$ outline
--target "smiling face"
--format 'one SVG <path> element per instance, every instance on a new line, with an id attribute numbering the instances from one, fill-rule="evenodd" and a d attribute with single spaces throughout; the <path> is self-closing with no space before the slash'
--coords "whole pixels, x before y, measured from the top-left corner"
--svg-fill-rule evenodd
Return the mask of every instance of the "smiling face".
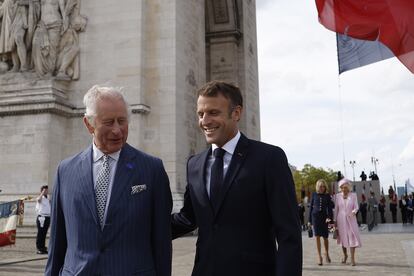
<path id="1" fill-rule="evenodd" d="M 326 186 L 324 185 L 320 185 L 318 191 L 318 193 L 322 194 L 326 193 Z"/>
<path id="2" fill-rule="evenodd" d="M 343 194 L 346 195 L 349 193 L 350 189 L 349 184 L 345 184 L 340 187 L 340 188 Z"/>
<path id="3" fill-rule="evenodd" d="M 226 98 L 219 92 L 216 96 L 209 97 L 203 96 L 199 96 L 197 103 L 197 112 L 199 120 L 199 125 L 205 136 L 207 143 L 211 144 L 215 144 L 219 147 L 221 147 L 234 137 L 238 131 L 238 121 L 240 120 L 242 108 L 241 106 L 231 107 L 230 100 Z"/>
<path id="4" fill-rule="evenodd" d="M 94 120 L 94 125 L 90 124 L 86 117 L 84 117 L 84 122 L 88 130 L 94 136 L 94 143 L 99 150 L 100 150 L 105 154 L 110 154 L 119 151 L 126 142 L 128 134 L 128 115 L 125 103 L 122 99 L 113 97 L 105 97 L 97 100 L 96 105 L 96 116 Z"/>

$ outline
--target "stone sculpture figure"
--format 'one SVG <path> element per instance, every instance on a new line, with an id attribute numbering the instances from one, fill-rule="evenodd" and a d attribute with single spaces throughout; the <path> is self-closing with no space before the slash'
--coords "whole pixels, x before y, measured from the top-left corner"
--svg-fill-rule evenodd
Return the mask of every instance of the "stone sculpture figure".
<path id="1" fill-rule="evenodd" d="M 63 0 L 41 0 L 40 4 L 41 10 L 41 15 L 39 24 L 34 34 L 32 56 L 36 72 L 41 76 L 48 75 L 52 75 L 55 71 L 59 45 L 63 22 L 67 22 L 68 19 L 64 13 L 65 4 Z"/>
<path id="2" fill-rule="evenodd" d="M 48 33 L 45 24 L 41 21 L 40 21 L 35 31 L 32 43 L 32 59 L 36 73 L 41 76 L 50 75 L 53 70 L 53 66 L 50 57 L 50 46 Z"/>
<path id="3" fill-rule="evenodd" d="M 10 40 L 11 30 L 12 24 L 16 13 L 16 9 L 17 7 L 15 3 L 15 0 L 6 0 L 1 4 L 0 9 L 1 26 L 0 35 L 0 53 L 3 57 L 6 54 L 10 53 L 12 50 L 12 41 Z"/>
<path id="4" fill-rule="evenodd" d="M 86 18 L 80 15 L 79 15 L 70 21 L 69 27 L 63 35 L 60 42 L 59 49 L 59 53 L 57 63 L 58 72 L 56 78 L 64 80 L 69 80 L 71 79 L 75 80 L 79 79 L 79 41 L 78 32 L 83 31 L 86 25 Z"/>
<path id="5" fill-rule="evenodd" d="M 59 79 L 68 80 L 72 79 L 76 81 L 79 77 L 79 37 L 78 32 L 84 31 L 87 21 L 85 17 L 80 15 L 79 0 L 67 0 L 64 11 L 65 17 L 70 20 L 65 22 L 62 30 L 63 34 L 59 46 L 59 51 L 57 63 L 57 68 L 58 72 L 56 77 Z"/>
<path id="6" fill-rule="evenodd" d="M 31 49 L 32 40 L 34 31 L 40 16 L 40 7 L 39 0 L 5 0 L 0 7 L 1 28 L 0 31 L 0 51 L 2 67 L 7 68 L 10 62 L 10 58 L 11 56 L 12 72 L 25 71 L 32 67 L 30 63 L 30 55 L 27 54 Z M 1 69 L 0 73 L 4 73 L 8 70 Z"/>
<path id="7" fill-rule="evenodd" d="M 28 19 L 26 6 L 18 0 L 15 3 L 16 7 L 16 11 L 11 27 L 10 34 L 11 50 L 12 60 L 13 66 L 11 70 L 13 72 L 24 71 L 28 71 L 27 58 L 27 49 L 25 43 L 25 39 L 24 39 L 26 31 L 28 27 Z"/>
<path id="8" fill-rule="evenodd" d="M 55 76 L 59 79 L 68 80 L 79 78 L 79 33 L 84 30 L 87 22 L 86 17 L 80 15 L 80 0 L 0 0 L 0 73 L 4 73 L 8 70 L 9 65 L 13 65 L 11 72 L 26 71 L 33 68 L 40 77 L 48 77 Z"/>
<path id="9" fill-rule="evenodd" d="M 40 4 L 39 0 L 25 0 L 25 5 L 26 3 L 28 6 L 28 27 L 26 35 L 26 46 L 28 51 L 31 50 L 32 46 L 32 42 L 35 30 L 38 23 L 40 19 Z M 24 1 L 24 0 L 20 0 L 20 1 Z"/>

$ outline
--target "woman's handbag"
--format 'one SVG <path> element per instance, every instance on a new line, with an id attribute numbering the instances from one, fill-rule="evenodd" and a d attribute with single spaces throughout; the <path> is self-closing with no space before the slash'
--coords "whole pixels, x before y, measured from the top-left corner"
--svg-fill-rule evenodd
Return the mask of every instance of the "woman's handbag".
<path id="1" fill-rule="evenodd" d="M 333 232 L 333 239 L 337 239 L 339 235 L 338 229 L 335 228 Z"/>
<path id="2" fill-rule="evenodd" d="M 309 227 L 308 230 L 308 237 L 311 238 L 313 237 L 313 232 L 312 227 Z"/>

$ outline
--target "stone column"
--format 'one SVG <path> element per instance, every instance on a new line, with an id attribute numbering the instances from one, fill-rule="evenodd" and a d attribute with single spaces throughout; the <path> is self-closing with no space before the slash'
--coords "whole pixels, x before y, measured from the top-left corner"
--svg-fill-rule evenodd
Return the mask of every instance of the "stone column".
<path id="1" fill-rule="evenodd" d="M 198 131 L 196 113 L 196 99 L 195 94 L 196 88 L 205 82 L 205 47 L 204 32 L 205 28 L 204 21 L 199 19 L 204 17 L 204 1 L 200 0 L 194 1 L 175 1 L 147 0 L 145 4 L 146 15 L 145 22 L 145 41 L 144 45 L 145 61 L 143 68 L 144 83 L 142 92 L 145 96 L 144 102 L 151 107 L 151 112 L 143 120 L 143 130 L 141 138 L 141 145 L 150 152 L 162 158 L 170 180 L 172 193 L 178 209 L 186 183 L 185 171 L 188 157 L 200 149 L 201 137 Z"/>
<path id="2" fill-rule="evenodd" d="M 244 100 L 244 111 L 241 123 L 241 130 L 251 138 L 256 139 L 260 139 L 260 125 L 259 102 L 257 57 L 255 1 L 251 0 L 246 1 L 234 0 L 208 0 L 206 3 L 206 13 L 207 69 L 207 80 L 223 80 L 236 83 L 241 89 Z"/>

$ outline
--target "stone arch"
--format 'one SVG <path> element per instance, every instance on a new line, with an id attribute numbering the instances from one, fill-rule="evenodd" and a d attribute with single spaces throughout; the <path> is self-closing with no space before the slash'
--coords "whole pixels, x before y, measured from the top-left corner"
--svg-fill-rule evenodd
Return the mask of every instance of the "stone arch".
<path id="1" fill-rule="evenodd" d="M 246 133 L 251 137 L 256 139 L 260 139 L 260 124 L 258 82 L 257 61 L 256 22 L 256 9 L 254 0 L 205 0 L 205 7 L 206 65 L 206 80 L 219 79 L 236 83 L 241 89 L 244 100 L 244 111 L 240 126 L 241 130 Z"/>
<path id="2" fill-rule="evenodd" d="M 217 35 L 226 35 L 230 34 L 238 36 L 241 34 L 241 30 L 240 19 L 241 15 L 240 12 L 241 2 L 237 0 L 206 0 L 205 4 L 206 12 L 206 33 L 208 36 Z"/>

